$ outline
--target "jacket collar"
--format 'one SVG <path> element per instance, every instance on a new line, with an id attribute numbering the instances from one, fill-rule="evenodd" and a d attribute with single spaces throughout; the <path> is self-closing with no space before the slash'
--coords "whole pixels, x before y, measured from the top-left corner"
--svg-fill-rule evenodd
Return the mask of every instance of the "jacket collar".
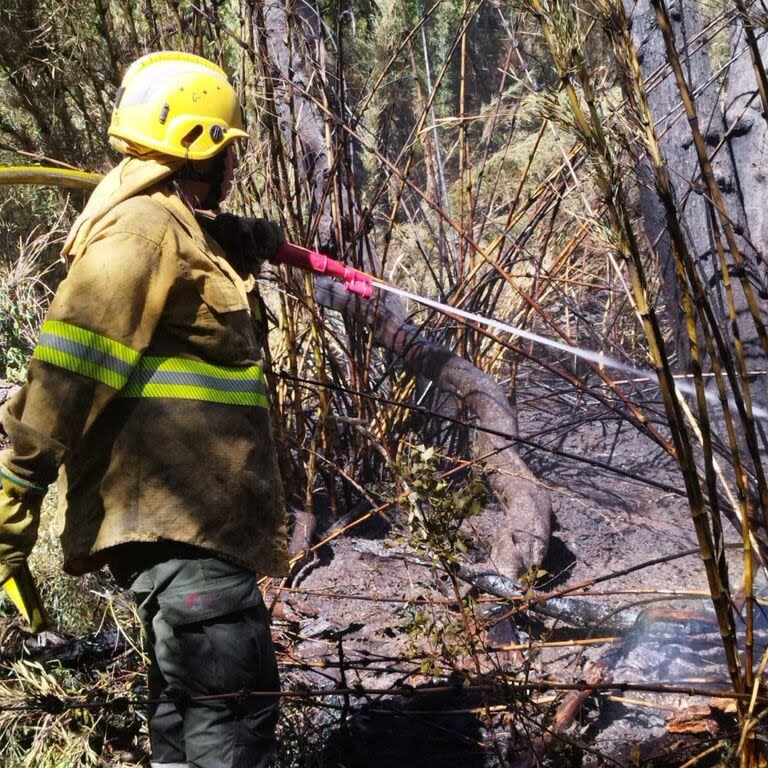
<path id="1" fill-rule="evenodd" d="M 173 173 L 184 161 L 174 158 L 145 159 L 133 157 L 126 157 L 104 177 L 91 195 L 84 209 L 73 225 L 62 249 L 62 255 L 71 263 L 77 255 L 88 243 L 90 235 L 98 224 L 111 210 L 124 201 L 153 187 Z"/>
<path id="2" fill-rule="evenodd" d="M 206 236 L 195 216 L 194 212 L 177 194 L 173 193 L 167 184 L 160 184 L 151 197 L 170 213 L 194 241 L 197 246 L 227 277 L 238 289 L 245 304 L 247 307 L 247 289 L 242 279 L 228 261 L 221 247 L 213 240 Z"/>

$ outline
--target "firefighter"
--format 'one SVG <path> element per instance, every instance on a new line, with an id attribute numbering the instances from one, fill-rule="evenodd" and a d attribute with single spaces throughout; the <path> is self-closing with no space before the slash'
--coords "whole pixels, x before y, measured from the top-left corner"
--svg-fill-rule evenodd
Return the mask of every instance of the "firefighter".
<path id="1" fill-rule="evenodd" d="M 263 259 L 272 258 L 283 240 L 280 229 L 265 220 L 196 216 L 196 211 L 216 211 L 231 185 L 235 166 L 234 142 L 245 137 L 237 96 L 222 70 L 203 58 L 177 51 L 146 54 L 129 68 L 117 93 L 109 139 L 124 158 L 98 185 L 62 249 L 69 271 L 54 297 L 32 357 L 24 386 L 5 408 L 1 418 L 12 446 L 0 461 L 0 584 L 22 572 L 37 537 L 41 503 L 47 488 L 58 475 L 64 571 L 77 576 L 109 565 L 118 583 L 135 594 L 151 657 L 149 726 L 153 766 L 249 767 L 268 765 L 276 743 L 277 697 L 217 696 L 246 690 L 277 691 L 279 680 L 267 613 L 255 576 L 287 573 L 283 493 L 276 458 L 262 364 L 263 319 L 253 277 Z"/>

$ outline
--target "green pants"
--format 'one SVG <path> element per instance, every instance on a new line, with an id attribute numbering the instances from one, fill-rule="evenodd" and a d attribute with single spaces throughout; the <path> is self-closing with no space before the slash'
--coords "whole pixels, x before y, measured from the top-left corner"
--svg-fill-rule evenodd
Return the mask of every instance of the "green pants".
<path id="1" fill-rule="evenodd" d="M 193 768 L 265 768 L 274 754 L 278 701 L 274 696 L 215 698 L 215 694 L 279 690 L 279 676 L 271 638 L 269 616 L 253 574 L 195 549 L 157 544 L 119 546 L 109 564 L 119 583 L 133 591 L 147 636 L 150 657 L 149 688 L 150 693 L 149 726 L 153 763 L 184 763 Z M 202 696 L 214 696 L 207 701 L 191 701 Z"/>

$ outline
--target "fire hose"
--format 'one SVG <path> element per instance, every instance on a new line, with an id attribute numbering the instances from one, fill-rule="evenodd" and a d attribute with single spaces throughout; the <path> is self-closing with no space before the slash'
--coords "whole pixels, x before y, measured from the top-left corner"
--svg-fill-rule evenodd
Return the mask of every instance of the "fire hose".
<path id="1" fill-rule="evenodd" d="M 659 377 L 655 370 L 630 365 L 602 352 L 555 340 L 520 327 L 475 313 L 466 311 L 397 287 L 382 279 L 348 266 L 327 256 L 290 243 L 286 243 L 281 246 L 273 263 L 295 266 L 318 275 L 330 277 L 342 282 L 345 289 L 365 299 L 371 298 L 377 289 L 414 301 L 452 317 L 457 317 L 490 328 L 509 333 L 549 348 L 557 350 L 598 365 L 630 374 L 640 380 L 646 380 L 654 384 L 659 385 Z M 675 386 L 679 392 L 690 395 L 696 395 L 695 386 L 676 377 Z M 768 410 L 753 405 L 753 415 L 760 420 L 768 420 Z M 719 403 L 721 398 L 708 390 L 705 395 L 708 402 Z M 735 401 L 729 397 L 728 404 L 735 408 Z"/>

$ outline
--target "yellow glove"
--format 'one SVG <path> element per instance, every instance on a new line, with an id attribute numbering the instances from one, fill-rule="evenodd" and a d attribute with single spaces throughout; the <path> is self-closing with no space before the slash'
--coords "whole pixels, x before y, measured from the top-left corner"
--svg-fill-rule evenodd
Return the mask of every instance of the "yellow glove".
<path id="1" fill-rule="evenodd" d="M 29 568 L 26 562 L 5 583 L 5 589 L 13 602 L 28 622 L 33 633 L 39 632 L 46 628 L 49 622 L 41 599 Z"/>
<path id="2" fill-rule="evenodd" d="M 13 579 L 13 583 L 8 583 L 8 590 L 15 603 L 17 599 L 26 607 L 23 611 L 36 632 L 35 625 L 42 623 L 43 618 L 39 598 L 27 566 L 26 561 L 37 539 L 44 490 L 36 487 L 15 476 L 5 465 L 3 459 L 8 455 L 5 451 L 0 457 L 0 586 Z"/>

